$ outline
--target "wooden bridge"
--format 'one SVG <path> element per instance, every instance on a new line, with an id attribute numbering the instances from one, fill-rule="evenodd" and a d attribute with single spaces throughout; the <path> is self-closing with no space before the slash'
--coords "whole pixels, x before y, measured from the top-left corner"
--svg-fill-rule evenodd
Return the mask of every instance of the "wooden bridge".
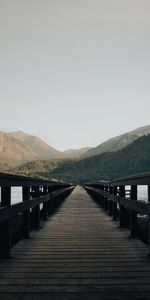
<path id="1" fill-rule="evenodd" d="M 139 215 L 147 215 L 142 220 L 147 220 L 145 224 L 145 244 L 149 241 L 149 203 L 137 201 L 137 186 L 141 184 L 148 185 L 148 198 L 149 194 L 150 174 L 131 177 L 111 182 L 104 182 L 90 183 L 83 187 L 60 183 L 56 183 L 23 177 L 0 174 L 1 194 L 0 223 L 0 299 L 9 300 L 27 299 L 82 300 L 113 300 L 128 299 L 139 300 L 150 299 L 150 268 L 149 247 L 138 239 L 143 232 L 139 222 Z M 11 205 L 10 186 L 23 186 L 23 203 Z"/>

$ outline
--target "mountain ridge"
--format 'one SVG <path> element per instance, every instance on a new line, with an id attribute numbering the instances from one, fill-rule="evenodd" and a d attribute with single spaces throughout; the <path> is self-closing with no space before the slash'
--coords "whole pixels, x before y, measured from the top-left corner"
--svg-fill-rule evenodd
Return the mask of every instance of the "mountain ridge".
<path id="1" fill-rule="evenodd" d="M 58 167 L 53 170 L 48 173 L 57 179 L 64 178 L 64 180 L 73 182 L 77 184 L 82 184 L 86 182 L 104 180 L 110 180 L 125 176 L 134 175 L 140 173 L 150 172 L 150 135 L 142 136 L 129 145 L 117 151 L 104 153 L 90 157 L 87 157 L 81 160 L 64 162 L 62 161 Z"/>
<path id="2" fill-rule="evenodd" d="M 100 154 L 107 152 L 113 152 L 123 148 L 132 143 L 137 139 L 142 136 L 149 134 L 150 134 L 150 125 L 145 125 L 147 126 L 140 127 L 128 132 L 111 138 L 104 142 L 93 148 L 92 148 L 83 155 L 83 159 L 84 157 L 88 157 Z"/>
<path id="3" fill-rule="evenodd" d="M 83 147 L 79 149 L 68 149 L 63 152 L 64 153 L 66 157 L 73 158 L 82 157 L 82 155 L 86 153 L 86 152 L 92 148 L 89 147 Z"/>
<path id="4" fill-rule="evenodd" d="M 34 162 L 33 167 L 29 171 L 28 164 L 19 167 L 20 169 L 13 170 L 16 172 L 25 172 L 19 174 L 24 175 L 25 173 L 30 176 L 34 175 L 46 178 L 52 177 L 58 180 L 63 180 L 69 182 L 73 182 L 76 184 L 83 184 L 86 182 L 104 180 L 110 180 L 125 176 L 134 175 L 138 173 L 150 172 L 150 135 L 140 137 L 131 144 L 120 150 L 112 152 L 108 152 L 98 155 L 81 159 L 72 159 L 56 161 L 53 161 L 53 166 L 47 165 L 49 162 L 44 161 L 44 162 L 41 161 L 39 166 Z M 30 172 L 27 174 L 27 170 Z"/>
<path id="5" fill-rule="evenodd" d="M 128 145 L 132 144 L 136 140 L 140 137 L 145 135 L 150 134 L 150 124 L 136 129 L 118 136 L 112 138 L 101 144 L 96 147 L 88 149 L 88 147 L 84 147 L 79 149 L 69 149 L 63 152 L 59 151 L 48 144 L 39 137 L 32 135 L 22 131 L 10 132 L 6 132 L 0 131 L 0 171 L 2 172 L 12 168 L 14 168 L 27 162 L 41 160 L 46 160 L 57 159 L 61 160 L 72 159 L 76 159 L 80 160 L 87 157 L 91 157 L 95 155 L 99 155 L 108 152 L 114 152 L 124 148 Z"/>
<path id="6" fill-rule="evenodd" d="M 40 159 L 49 159 L 64 158 L 64 157 L 63 153 L 62 153 L 50 146 L 46 143 L 40 138 L 20 131 L 16 132 L 4 132 L 0 131 L 0 170 L 3 171 L 7 170 L 8 168 L 15 167 L 24 163 L 27 162 Z"/>

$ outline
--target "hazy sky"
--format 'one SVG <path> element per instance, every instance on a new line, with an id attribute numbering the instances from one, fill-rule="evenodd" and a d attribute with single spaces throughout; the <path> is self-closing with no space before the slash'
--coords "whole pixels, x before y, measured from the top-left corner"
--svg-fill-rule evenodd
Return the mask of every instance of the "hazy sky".
<path id="1" fill-rule="evenodd" d="M 86 145 L 95 146 L 111 137 L 150 123 L 150 0 L 0 0 L 0 115 L 0 130 L 8 131 L 21 130 L 40 136 L 53 146 L 61 150 L 68 148 L 78 148 Z"/>

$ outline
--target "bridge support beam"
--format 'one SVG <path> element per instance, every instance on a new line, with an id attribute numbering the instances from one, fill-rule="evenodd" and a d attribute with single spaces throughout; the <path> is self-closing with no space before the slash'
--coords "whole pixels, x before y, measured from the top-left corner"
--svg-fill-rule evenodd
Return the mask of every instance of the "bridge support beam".
<path id="1" fill-rule="evenodd" d="M 119 225 L 121 228 L 125 227 L 126 222 L 125 209 L 123 205 L 119 204 Z M 125 197 L 125 188 L 124 186 L 120 186 L 119 196 L 121 197 Z"/>
<path id="2" fill-rule="evenodd" d="M 9 258 L 11 255 L 11 218 L 8 219 L 4 221 L 0 224 L 0 258 Z M 1 187 L 1 206 L 4 207 L 8 206 L 7 207 L 11 205 L 11 187 Z"/>
<path id="3" fill-rule="evenodd" d="M 150 185 L 148 185 L 148 198 L 149 212 L 148 226 L 148 239 L 149 253 L 148 253 L 150 257 Z"/>
<path id="4" fill-rule="evenodd" d="M 112 216 L 113 214 L 113 202 L 110 200 L 108 200 L 108 212 L 109 216 Z M 112 187 L 109 188 L 109 192 L 112 196 L 113 191 Z M 109 199 L 109 198 L 108 197 L 108 199 Z"/>
<path id="5" fill-rule="evenodd" d="M 35 206 L 32 210 L 31 215 L 32 213 L 32 227 L 35 228 L 40 228 L 40 205 Z M 32 187 L 33 195 L 34 199 L 35 198 L 40 196 L 39 187 L 40 186 L 34 186 L 36 187 Z"/>
<path id="6" fill-rule="evenodd" d="M 22 229 L 23 233 L 22 231 L 23 238 L 29 238 L 30 228 L 30 211 L 29 209 L 23 212 L 23 231 Z M 23 201 L 28 201 L 29 199 L 30 189 L 31 188 L 27 186 L 26 188 L 25 185 L 22 189 L 23 195 Z"/>
<path id="7" fill-rule="evenodd" d="M 43 204 L 42 215 L 43 219 L 46 220 L 47 220 L 48 214 L 48 202 L 44 202 Z M 43 195 L 47 195 L 48 191 L 48 187 L 46 186 L 44 186 L 43 189 Z"/>
<path id="8" fill-rule="evenodd" d="M 130 212 L 130 227 L 131 237 L 135 238 L 136 236 L 137 238 L 138 232 L 138 227 L 137 216 L 137 212 L 131 209 Z M 137 185 L 132 185 L 131 188 L 131 201 L 133 200 L 137 200 Z"/>
<path id="9" fill-rule="evenodd" d="M 108 209 L 108 198 L 104 196 L 104 209 L 107 213 Z M 108 187 L 106 186 L 104 191 L 107 192 L 108 192 Z"/>
<path id="10" fill-rule="evenodd" d="M 53 211 L 53 200 L 52 196 L 51 192 L 52 194 L 52 190 L 51 186 L 48 186 L 48 193 L 50 194 L 50 198 L 48 202 L 48 214 L 51 214 Z"/>
<path id="11" fill-rule="evenodd" d="M 118 216 L 118 214 L 117 203 L 115 202 L 113 202 L 113 221 L 116 221 Z M 117 194 L 117 186 L 114 186 L 113 191 L 114 196 L 118 195 Z"/>

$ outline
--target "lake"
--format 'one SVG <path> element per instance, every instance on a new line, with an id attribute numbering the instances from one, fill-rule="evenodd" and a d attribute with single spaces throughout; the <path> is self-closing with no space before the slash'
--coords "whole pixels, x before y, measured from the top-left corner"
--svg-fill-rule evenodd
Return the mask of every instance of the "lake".
<path id="1" fill-rule="evenodd" d="M 11 203 L 14 204 L 21 202 L 22 202 L 22 187 L 12 187 L 11 190 Z M 148 202 L 148 191 L 147 186 L 138 186 L 138 200 L 142 200 L 143 201 Z M 130 186 L 126 186 L 126 189 L 130 189 Z M 1 187 L 0 189 L 0 198 L 1 196 Z"/>

